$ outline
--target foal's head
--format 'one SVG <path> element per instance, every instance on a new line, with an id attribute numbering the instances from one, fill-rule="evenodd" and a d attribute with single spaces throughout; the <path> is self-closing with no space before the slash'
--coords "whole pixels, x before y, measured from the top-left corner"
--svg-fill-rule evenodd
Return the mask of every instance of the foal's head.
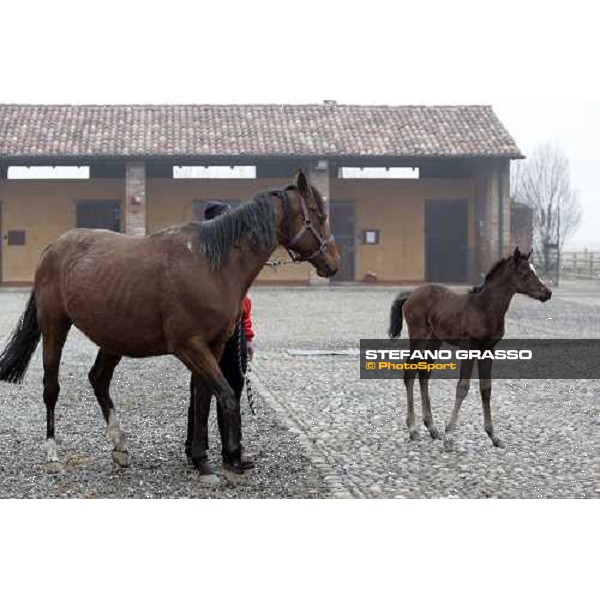
<path id="1" fill-rule="evenodd" d="M 283 213 L 278 234 L 280 243 L 285 247 L 293 258 L 298 261 L 309 261 L 316 269 L 319 276 L 326 277 L 333 277 L 339 268 L 340 256 L 331 231 L 324 200 L 318 190 L 309 184 L 307 179 L 303 172 L 299 171 L 293 184 L 285 190 L 288 200 L 282 204 Z"/>
<path id="2" fill-rule="evenodd" d="M 517 293 L 521 293 L 544 302 L 550 299 L 552 295 L 551 291 L 540 279 L 530 261 L 532 250 L 527 254 L 521 253 L 517 246 L 512 256 L 506 262 L 506 267 L 509 271 L 510 275 L 510 285 L 514 288 Z"/>

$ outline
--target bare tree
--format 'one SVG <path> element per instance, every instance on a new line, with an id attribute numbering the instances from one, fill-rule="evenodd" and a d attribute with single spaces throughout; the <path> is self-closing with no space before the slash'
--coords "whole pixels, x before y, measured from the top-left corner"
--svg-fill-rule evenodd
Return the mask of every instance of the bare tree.
<path id="1" fill-rule="evenodd" d="M 529 158 L 514 165 L 511 180 L 511 194 L 514 200 L 529 205 L 533 210 L 533 239 L 535 263 L 546 273 L 550 273 L 555 267 L 552 248 L 561 249 L 567 240 L 577 229 L 581 220 L 581 210 L 577 192 L 572 185 L 569 162 L 562 148 L 556 143 L 545 142 L 537 146 Z"/>

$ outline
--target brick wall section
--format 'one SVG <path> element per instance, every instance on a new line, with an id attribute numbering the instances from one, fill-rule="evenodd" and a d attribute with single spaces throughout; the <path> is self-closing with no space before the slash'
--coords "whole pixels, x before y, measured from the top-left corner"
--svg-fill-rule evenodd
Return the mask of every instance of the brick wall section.
<path id="1" fill-rule="evenodd" d="M 141 161 L 128 161 L 126 165 L 125 198 L 125 233 L 135 235 L 146 235 L 146 182 L 145 163 Z"/>
<path id="2" fill-rule="evenodd" d="M 511 205 L 511 215 L 510 246 L 514 249 L 517 245 L 522 252 L 528 252 L 532 248 L 533 240 L 533 210 L 528 206 L 522 203 L 514 202 Z"/>
<path id="3" fill-rule="evenodd" d="M 472 266 L 472 279 L 477 282 L 490 268 L 494 263 L 510 251 L 511 240 L 510 169 L 508 160 L 488 160 L 479 162 L 473 172 L 476 191 L 475 220 L 478 231 L 478 248 L 477 257 Z M 500 196 L 501 192 L 503 196 L 502 209 L 503 218 L 502 245 L 500 245 Z"/>
<path id="4" fill-rule="evenodd" d="M 510 160 L 500 160 L 500 172 L 498 176 L 502 178 L 503 184 L 501 187 L 503 194 L 504 223 L 503 232 L 503 243 L 501 255 L 505 256 L 511 252 L 511 230 L 512 216 L 511 209 L 510 186 Z"/>

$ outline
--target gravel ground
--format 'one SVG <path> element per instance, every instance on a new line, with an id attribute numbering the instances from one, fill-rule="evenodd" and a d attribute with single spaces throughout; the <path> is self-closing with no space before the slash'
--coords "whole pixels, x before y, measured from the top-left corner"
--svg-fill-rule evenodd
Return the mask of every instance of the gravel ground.
<path id="1" fill-rule="evenodd" d="M 463 405 L 456 434 L 456 452 L 444 452 L 442 443 L 422 435 L 420 441 L 409 442 L 405 425 L 405 397 L 401 380 L 359 380 L 357 356 L 291 357 L 285 351 L 291 348 L 313 349 L 356 348 L 361 337 L 385 337 L 389 306 L 398 289 L 325 287 L 288 289 L 259 287 L 252 291 L 255 322 L 258 336 L 254 378 L 258 416 L 243 414 L 245 447 L 257 457 L 257 468 L 237 486 L 224 481 L 213 489 L 203 486 L 185 462 L 184 447 L 188 375 L 175 359 L 124 360 L 118 367 L 113 384 L 113 395 L 122 425 L 128 434 L 133 467 L 122 471 L 112 464 L 106 429 L 86 376 L 95 356 L 95 346 L 73 329 L 65 348 L 61 377 L 62 392 L 57 409 L 57 437 L 64 466 L 62 473 L 49 472 L 44 463 L 45 410 L 41 397 L 41 354 L 38 350 L 22 387 L 0 383 L 0 497 L 553 497 L 598 498 L 593 486 L 599 478 L 598 381 L 495 381 L 492 402 L 496 429 L 508 446 L 503 450 L 493 448 L 484 432 L 476 381 Z M 547 305 L 516 297 L 509 312 L 507 335 L 511 337 L 600 337 L 600 284 L 564 283 Z M 25 293 L 1 292 L 0 338 L 9 335 L 28 297 Z M 454 394 L 452 381 L 435 381 L 431 387 L 432 404 L 438 427 L 449 417 Z M 218 463 L 219 442 L 211 451 L 214 462 Z M 217 440 L 213 417 L 211 439 Z"/>
<path id="2" fill-rule="evenodd" d="M 494 381 L 492 404 L 496 431 L 508 445 L 504 450 L 493 448 L 483 429 L 478 387 L 475 381 L 459 415 L 456 452 L 444 452 L 442 442 L 430 440 L 423 427 L 420 441 L 410 443 L 404 423 L 406 402 L 401 380 L 360 380 L 356 356 L 292 357 L 284 351 L 289 348 L 313 349 L 356 348 L 360 338 L 385 337 L 390 303 L 399 289 L 385 288 L 330 288 L 318 290 L 288 290 L 275 293 L 257 288 L 253 293 L 257 326 L 263 343 L 257 354 L 256 371 L 296 428 L 305 432 L 314 449 L 311 459 L 326 466 L 326 481 L 334 495 L 368 497 L 500 497 L 504 498 L 597 497 L 594 486 L 599 479 L 599 381 L 540 380 Z M 508 337 L 600 337 L 600 285 L 565 282 L 546 305 L 521 296 L 514 299 L 508 316 L 507 331 Z M 438 380 L 430 385 L 434 416 L 441 427 L 453 408 L 455 382 Z M 418 416 L 420 403 L 417 395 L 416 404 Z"/>

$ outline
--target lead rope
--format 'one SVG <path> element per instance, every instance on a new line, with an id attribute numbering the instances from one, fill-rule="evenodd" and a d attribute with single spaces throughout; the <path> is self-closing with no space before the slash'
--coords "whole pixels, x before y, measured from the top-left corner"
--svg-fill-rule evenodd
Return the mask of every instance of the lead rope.
<path id="1" fill-rule="evenodd" d="M 246 351 L 246 360 L 243 360 L 242 351 L 242 345 L 243 325 L 241 321 L 237 326 L 238 330 L 238 334 L 237 339 L 239 368 L 240 372 L 244 378 L 248 404 L 252 415 L 256 415 L 256 411 L 254 401 L 254 396 L 249 374 L 251 370 L 250 362 L 248 361 L 247 350 Z"/>
<path id="2" fill-rule="evenodd" d="M 245 376 L 245 381 L 248 404 L 252 415 L 256 415 L 256 411 L 254 401 L 254 395 L 249 375 L 251 372 L 251 367 L 249 362 Z"/>
<path id="3" fill-rule="evenodd" d="M 284 260 L 280 259 L 274 259 L 276 260 L 268 261 L 264 265 L 275 269 L 283 265 L 290 264 L 298 264 L 297 261 L 296 261 L 289 259 Z"/>

